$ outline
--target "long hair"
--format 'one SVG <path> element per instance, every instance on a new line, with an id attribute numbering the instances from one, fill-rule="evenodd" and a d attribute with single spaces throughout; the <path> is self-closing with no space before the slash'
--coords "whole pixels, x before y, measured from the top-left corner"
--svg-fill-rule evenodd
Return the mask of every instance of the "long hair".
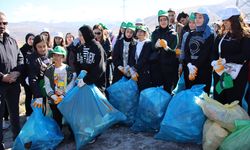
<path id="1" fill-rule="evenodd" d="M 236 15 L 238 16 L 233 16 L 229 18 L 229 20 L 231 24 L 231 28 L 232 32 L 231 33 L 231 37 L 236 39 L 239 40 L 244 37 L 246 37 L 250 38 L 250 34 L 249 27 L 244 21 L 243 17 L 240 15 Z M 222 24 L 221 29 L 219 33 L 221 35 L 225 34 L 226 30 L 225 31 L 225 26 L 223 25 Z"/>
<path id="2" fill-rule="evenodd" d="M 93 26 L 93 32 L 96 28 L 97 29 L 101 31 L 101 39 L 100 43 L 101 43 L 105 41 L 107 37 L 104 35 L 102 26 L 98 24 L 97 24 Z M 96 38 L 96 40 L 97 40 L 97 39 Z"/>
<path id="3" fill-rule="evenodd" d="M 37 52 L 37 50 L 36 45 L 41 42 L 45 42 L 46 43 L 47 42 L 44 37 L 45 36 L 40 35 L 36 35 L 34 39 L 33 46 L 34 51 Z"/>
<path id="4" fill-rule="evenodd" d="M 65 43 L 67 47 L 69 44 L 67 40 L 67 36 L 70 35 L 73 37 L 73 41 L 75 38 L 72 34 L 73 33 L 68 32 L 65 37 Z"/>
<path id="5" fill-rule="evenodd" d="M 60 37 L 62 39 L 60 45 L 57 45 L 54 37 L 53 44 L 53 50 L 56 46 L 60 46 L 64 47 L 65 46 L 64 41 L 64 39 Z"/>

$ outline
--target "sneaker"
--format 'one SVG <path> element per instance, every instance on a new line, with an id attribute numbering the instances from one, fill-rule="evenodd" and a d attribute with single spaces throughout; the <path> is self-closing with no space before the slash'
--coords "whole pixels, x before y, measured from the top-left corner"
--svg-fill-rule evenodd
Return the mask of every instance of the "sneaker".
<path id="1" fill-rule="evenodd" d="M 7 121 L 3 120 L 2 129 L 4 130 L 9 128 L 10 126 L 10 125 L 9 121 Z"/>

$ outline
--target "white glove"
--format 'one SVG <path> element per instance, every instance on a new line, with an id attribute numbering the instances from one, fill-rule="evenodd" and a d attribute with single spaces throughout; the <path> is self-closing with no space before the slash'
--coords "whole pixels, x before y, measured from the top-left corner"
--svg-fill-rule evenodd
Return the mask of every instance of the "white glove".
<path id="1" fill-rule="evenodd" d="M 158 39 L 155 45 L 155 48 L 160 48 L 161 47 L 160 43 L 160 39 Z"/>
<path id="2" fill-rule="evenodd" d="M 197 72 L 197 68 L 193 65 L 191 63 L 187 63 L 189 64 L 187 65 L 189 70 L 189 73 L 194 74 Z"/>
<path id="3" fill-rule="evenodd" d="M 43 98 L 36 98 L 34 103 L 33 104 L 34 107 L 42 108 L 43 106 Z"/>
<path id="4" fill-rule="evenodd" d="M 55 101 L 56 101 L 58 97 L 58 96 L 54 94 L 50 97 Z"/>
<path id="5" fill-rule="evenodd" d="M 130 66 L 128 64 L 126 67 L 118 66 L 118 68 L 125 76 L 130 77 L 131 75 L 129 71 L 130 70 Z"/>
<path id="6" fill-rule="evenodd" d="M 226 64 L 226 60 L 223 58 L 219 58 L 219 59 L 215 61 L 216 60 L 212 61 L 211 65 L 212 65 L 214 70 L 217 74 L 221 76 L 223 74 L 224 70 L 224 65 Z"/>
<path id="7" fill-rule="evenodd" d="M 138 81 L 138 77 L 139 77 L 138 73 L 132 68 L 129 69 L 131 76 L 131 77 L 134 81 Z"/>
<path id="8" fill-rule="evenodd" d="M 82 87 L 86 84 L 83 80 L 84 79 L 78 79 L 78 83 L 77 86 L 81 88 Z"/>

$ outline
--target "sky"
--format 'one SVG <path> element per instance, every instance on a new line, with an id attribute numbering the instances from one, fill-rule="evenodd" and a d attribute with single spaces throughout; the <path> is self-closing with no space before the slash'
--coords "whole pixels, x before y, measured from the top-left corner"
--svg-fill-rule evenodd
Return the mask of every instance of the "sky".
<path id="1" fill-rule="evenodd" d="M 221 3 L 226 0 L 0 0 L 0 11 L 4 12 L 10 22 L 35 21 L 48 22 L 65 22 L 88 21 L 102 21 L 106 22 L 117 21 L 133 21 L 137 18 L 143 18 L 157 14 L 158 10 L 162 9 L 167 10 L 170 8 L 174 9 L 178 9 L 190 7 L 217 4 Z M 125 10 L 123 5 L 125 1 Z"/>

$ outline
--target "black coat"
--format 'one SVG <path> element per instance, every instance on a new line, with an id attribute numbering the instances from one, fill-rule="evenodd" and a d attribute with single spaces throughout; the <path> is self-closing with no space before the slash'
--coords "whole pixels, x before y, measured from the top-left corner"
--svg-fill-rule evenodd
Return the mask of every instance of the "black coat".
<path id="1" fill-rule="evenodd" d="M 27 44 L 25 44 L 20 48 L 20 52 L 21 51 L 24 58 L 24 69 L 23 73 L 21 77 L 21 83 L 22 85 L 26 85 L 25 80 L 25 79 L 28 75 L 28 67 L 26 63 L 27 56 L 31 54 L 33 51 L 33 50 L 32 46 L 31 46 L 26 43 Z"/>
<path id="2" fill-rule="evenodd" d="M 141 91 L 144 89 L 151 87 L 152 85 L 150 70 L 150 63 L 149 58 L 152 52 L 152 46 L 151 41 L 146 41 L 143 46 L 139 57 L 137 61 L 136 61 L 135 57 L 136 55 L 136 48 L 131 50 L 129 54 L 129 59 L 128 63 L 130 66 L 135 68 L 139 76 L 138 80 L 137 84 L 138 83 L 139 90 Z"/>

